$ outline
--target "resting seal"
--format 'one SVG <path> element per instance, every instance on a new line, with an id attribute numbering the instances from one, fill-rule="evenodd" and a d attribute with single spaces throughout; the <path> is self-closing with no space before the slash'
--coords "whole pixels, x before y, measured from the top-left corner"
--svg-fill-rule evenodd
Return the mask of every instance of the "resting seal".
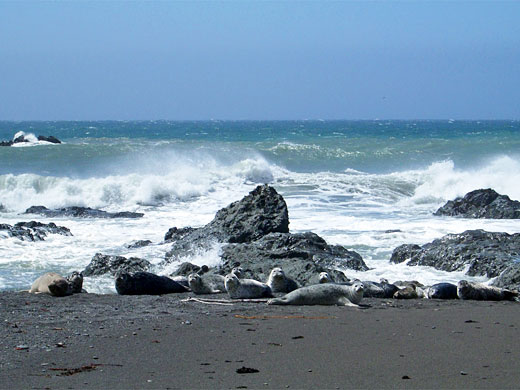
<path id="1" fill-rule="evenodd" d="M 298 287 L 297 283 L 292 279 L 287 277 L 281 267 L 277 267 L 273 268 L 270 274 L 266 283 L 271 289 L 273 293 L 288 293 L 292 291 L 297 289 Z"/>
<path id="2" fill-rule="evenodd" d="M 469 300 L 488 300 L 492 301 L 511 300 L 515 300 L 518 296 L 518 292 L 491 286 L 487 286 L 483 284 L 479 283 L 472 283 L 465 280 L 458 281 L 457 290 L 457 294 L 460 299 Z"/>
<path id="3" fill-rule="evenodd" d="M 46 273 L 35 280 L 31 287 L 29 291 L 31 293 L 44 293 L 55 296 L 60 297 L 65 296 L 71 294 L 67 280 L 60 275 L 54 272 Z"/>
<path id="4" fill-rule="evenodd" d="M 122 273 L 116 278 L 115 283 L 116 291 L 121 295 L 156 295 L 172 293 L 179 293 L 189 291 L 186 287 L 165 276 L 160 276 L 147 272 L 137 272 L 132 274 L 128 273 Z"/>
<path id="5" fill-rule="evenodd" d="M 320 284 L 327 283 L 334 283 L 334 281 L 333 279 L 328 272 L 321 272 L 319 275 L 319 282 Z"/>
<path id="6" fill-rule="evenodd" d="M 408 286 L 397 291 L 393 294 L 393 298 L 398 299 L 412 299 L 425 298 L 426 296 L 424 290 L 420 287 L 414 284 L 413 284 L 408 285 Z"/>
<path id="7" fill-rule="evenodd" d="M 364 297 L 377 298 L 392 298 L 399 289 L 396 285 L 388 283 L 387 279 L 382 279 L 381 282 L 362 281 L 364 288 Z"/>
<path id="8" fill-rule="evenodd" d="M 449 283 L 438 283 L 431 286 L 426 289 L 426 294 L 428 299 L 458 299 L 457 290 L 457 286 L 453 284 Z"/>
<path id="9" fill-rule="evenodd" d="M 273 297 L 271 289 L 268 285 L 252 279 L 239 279 L 236 275 L 232 274 L 228 274 L 225 278 L 225 287 L 231 299 L 243 299 L 262 298 Z"/>
<path id="10" fill-rule="evenodd" d="M 82 287 L 83 285 L 83 277 L 82 273 L 75 271 L 73 271 L 66 279 L 69 285 L 69 293 L 72 294 L 85 292 Z"/>
<path id="11" fill-rule="evenodd" d="M 289 293 L 283 297 L 270 299 L 267 303 L 270 305 L 327 305 L 350 306 L 357 306 L 363 297 L 363 283 L 356 281 L 351 286 L 338 284 L 327 283 L 308 286 L 300 288 Z"/>
<path id="12" fill-rule="evenodd" d="M 220 293 L 224 290 L 219 290 L 214 288 L 208 283 L 198 274 L 189 274 L 188 279 L 189 288 L 196 294 L 211 294 Z"/>

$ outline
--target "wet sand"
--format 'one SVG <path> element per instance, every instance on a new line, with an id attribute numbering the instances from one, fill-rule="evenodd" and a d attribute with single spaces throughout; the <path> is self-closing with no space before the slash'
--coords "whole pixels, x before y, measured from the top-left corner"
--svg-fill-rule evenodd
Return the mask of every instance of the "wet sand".
<path id="1" fill-rule="evenodd" d="M 316 306 L 312 307 L 267 306 L 263 303 L 236 303 L 231 306 L 206 304 L 185 300 L 191 293 L 156 296 L 131 296 L 80 294 L 62 298 L 3 291 L 0 295 L 1 330 L 0 347 L 0 387 L 8 389 L 117 389 L 236 388 L 263 389 L 284 388 L 518 388 L 520 381 L 520 305 L 516 302 L 496 302 L 417 300 L 406 301 L 366 299 L 364 308 Z M 226 299 L 225 294 L 208 297 Z"/>

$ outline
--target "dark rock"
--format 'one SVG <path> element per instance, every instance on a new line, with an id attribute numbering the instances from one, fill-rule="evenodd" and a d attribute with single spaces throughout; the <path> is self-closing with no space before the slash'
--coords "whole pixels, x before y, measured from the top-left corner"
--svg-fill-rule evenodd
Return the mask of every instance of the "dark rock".
<path id="1" fill-rule="evenodd" d="M 126 248 L 130 249 L 134 249 L 148 246 L 148 245 L 152 244 L 152 241 L 148 240 L 139 240 L 134 242 L 133 242 L 126 245 Z"/>
<path id="2" fill-rule="evenodd" d="M 513 263 L 504 269 L 497 278 L 490 283 L 491 286 L 516 290 L 520 290 L 520 265 L 518 257 L 515 258 Z"/>
<path id="3" fill-rule="evenodd" d="M 421 246 L 414 244 L 404 244 L 394 249 L 394 250 L 391 256 L 390 262 L 398 264 L 399 263 L 410 260 L 412 256 L 421 250 Z"/>
<path id="4" fill-rule="evenodd" d="M 252 243 L 228 244 L 222 248 L 221 256 L 223 263 L 220 269 L 220 273 L 229 273 L 235 266 L 240 265 L 246 273 L 251 274 L 258 280 L 267 280 L 271 270 L 276 267 L 282 268 L 286 275 L 294 279 L 301 285 L 318 282 L 319 272 L 332 272 L 336 268 L 348 268 L 362 271 L 369 270 L 360 255 L 341 246 L 330 246 L 320 237 L 313 233 L 292 234 L 288 233 L 272 233 Z"/>
<path id="5" fill-rule="evenodd" d="M 100 253 L 97 253 L 86 268 L 82 272 L 83 276 L 93 276 L 102 275 L 108 273 L 112 275 L 117 275 L 121 273 L 130 273 L 147 270 L 151 267 L 151 263 L 144 259 L 136 258 L 135 257 L 127 258 L 120 256 L 116 256 L 104 255 Z"/>
<path id="6" fill-rule="evenodd" d="M 434 215 L 441 216 L 456 216 L 468 218 L 482 218 L 505 219 L 520 219 L 520 202 L 511 200 L 507 195 L 501 195 L 491 189 L 478 189 L 467 194 L 462 198 L 457 198 L 453 201 L 449 201 L 435 212 Z"/>
<path id="7" fill-rule="evenodd" d="M 168 231 L 165 235 L 164 240 L 165 242 L 169 242 L 176 241 L 183 239 L 184 237 L 190 233 L 191 233 L 197 229 L 189 227 L 181 228 L 173 227 L 168 230 Z"/>
<path id="8" fill-rule="evenodd" d="M 19 136 L 13 140 L 13 144 L 16 143 L 20 143 L 29 142 L 29 140 L 25 139 L 26 138 L 22 135 Z"/>
<path id="9" fill-rule="evenodd" d="M 173 276 L 187 276 L 192 273 L 198 273 L 201 271 L 201 267 L 198 266 L 194 264 L 187 262 L 183 262 L 179 267 L 172 275 Z M 207 266 L 206 269 L 207 271 Z"/>
<path id="10" fill-rule="evenodd" d="M 45 237 L 48 234 L 59 234 L 67 236 L 72 236 L 72 234 L 68 228 L 62 226 L 58 226 L 52 222 L 47 224 L 39 222 L 33 221 L 28 222 L 20 222 L 15 224 L 15 227 L 21 227 L 30 229 L 37 232 Z"/>
<path id="11" fill-rule="evenodd" d="M 55 137 L 53 136 L 47 136 L 39 135 L 38 138 L 39 141 L 44 141 L 57 144 L 61 144 L 61 141 Z"/>
<path id="12" fill-rule="evenodd" d="M 469 230 L 459 234 L 450 234 L 424 245 L 419 249 L 415 246 L 399 246 L 394 252 L 392 259 L 410 259 L 407 264 L 411 266 L 417 265 L 433 267 L 440 270 L 449 271 L 459 271 L 466 270 L 466 274 L 472 276 L 486 276 L 490 278 L 501 276 L 501 280 L 505 282 L 508 277 L 504 272 L 508 269 L 514 271 L 519 258 L 520 250 L 520 233 L 512 234 L 496 232 L 488 232 L 481 230 Z M 409 251 L 405 252 L 408 247 Z"/>
<path id="13" fill-rule="evenodd" d="M 33 221 L 28 222 L 21 222 L 17 223 L 13 226 L 6 224 L 0 224 L 0 230 L 7 231 L 8 236 L 17 238 L 23 241 L 43 241 L 48 234 L 59 234 L 67 236 L 72 236 L 72 234 L 68 228 L 62 226 L 58 226 L 53 223 L 46 224 Z"/>
<path id="14" fill-rule="evenodd" d="M 75 206 L 51 210 L 43 206 L 32 206 L 25 211 L 25 214 L 38 214 L 50 217 L 60 217 L 64 216 L 71 217 L 94 218 L 140 218 L 145 214 L 125 211 L 112 213 L 87 207 L 81 207 Z"/>
<path id="15" fill-rule="evenodd" d="M 0 212 L 6 212 L 7 211 L 5 207 L 1 204 L 0 205 Z"/>
<path id="16" fill-rule="evenodd" d="M 160 276 L 147 272 L 137 272 L 132 274 L 124 272 L 117 277 L 115 283 L 116 291 L 121 295 L 156 295 L 174 293 L 180 293 L 188 291 L 186 287 L 165 276 Z"/>
<path id="17" fill-rule="evenodd" d="M 0 144 L 0 146 L 11 146 L 13 145 L 13 141 L 1 141 Z"/>
<path id="18" fill-rule="evenodd" d="M 164 240 L 173 242 L 172 248 L 166 255 L 166 261 L 170 262 L 179 257 L 210 249 L 214 243 L 234 243 L 249 242 L 262 237 L 272 232 L 288 233 L 289 229 L 289 223 L 287 206 L 283 198 L 277 193 L 275 189 L 267 185 L 257 187 L 241 200 L 233 203 L 218 211 L 214 219 L 208 224 L 198 229 L 188 228 L 181 229 L 171 228 L 166 235 Z"/>

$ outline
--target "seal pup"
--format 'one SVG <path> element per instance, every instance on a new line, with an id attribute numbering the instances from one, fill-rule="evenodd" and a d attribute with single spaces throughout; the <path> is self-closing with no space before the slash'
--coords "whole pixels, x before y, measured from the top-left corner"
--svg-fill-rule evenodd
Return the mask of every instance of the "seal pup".
<path id="1" fill-rule="evenodd" d="M 65 278 L 58 274 L 53 272 L 48 272 L 37 278 L 33 283 L 28 293 L 43 293 L 59 297 L 70 295 L 70 289 L 69 284 Z"/>
<path id="2" fill-rule="evenodd" d="M 156 295 L 174 293 L 180 293 L 188 291 L 186 287 L 165 276 L 160 276 L 147 272 L 141 271 L 132 274 L 128 273 L 122 273 L 117 276 L 115 283 L 116 291 L 121 295 Z"/>
<path id="3" fill-rule="evenodd" d="M 191 273 L 188 277 L 188 281 L 189 287 L 194 294 L 211 294 L 222 293 L 222 290 L 214 289 L 210 284 L 206 283 L 200 275 Z"/>
<path id="4" fill-rule="evenodd" d="M 350 286 L 346 285 L 330 283 L 319 284 L 303 287 L 293 291 L 282 297 L 270 299 L 267 303 L 270 305 L 327 305 L 350 306 L 357 306 L 363 297 L 363 284 L 357 280 Z"/>
<path id="5" fill-rule="evenodd" d="M 236 275 L 232 274 L 228 274 L 225 278 L 225 287 L 231 299 L 243 299 L 264 298 L 268 298 L 273 297 L 272 291 L 270 287 L 266 284 L 252 279 L 239 279 Z"/>
<path id="6" fill-rule="evenodd" d="M 488 286 L 481 283 L 472 283 L 465 280 L 460 280 L 457 285 L 457 294 L 460 299 L 467 300 L 488 300 L 492 301 L 511 300 L 515 300 L 518 296 L 518 292 L 491 286 Z"/>
<path id="7" fill-rule="evenodd" d="M 266 283 L 271 289 L 273 293 L 288 293 L 298 288 L 298 284 L 292 279 L 286 276 L 283 270 L 279 267 L 274 267 L 271 272 Z"/>
<path id="8" fill-rule="evenodd" d="M 453 284 L 444 282 L 442 283 L 438 283 L 431 286 L 426 289 L 426 294 L 428 299 L 458 299 L 457 290 L 457 286 Z"/>

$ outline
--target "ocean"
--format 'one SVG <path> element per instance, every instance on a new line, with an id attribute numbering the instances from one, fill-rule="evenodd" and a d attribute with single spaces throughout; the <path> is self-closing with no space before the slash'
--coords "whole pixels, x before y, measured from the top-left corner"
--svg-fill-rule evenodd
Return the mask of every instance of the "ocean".
<path id="1" fill-rule="evenodd" d="M 44 272 L 53 271 L 64 274 L 84 268 L 96 253 L 145 258 L 157 266 L 170 246 L 161 242 L 169 227 L 201 226 L 211 221 L 218 210 L 246 195 L 259 184 L 269 183 L 284 197 L 288 205 L 291 233 L 313 231 L 332 244 L 340 244 L 359 253 L 371 269 L 367 272 L 345 271 L 346 275 L 364 280 L 417 280 L 425 284 L 466 279 L 487 282 L 485 277 L 469 278 L 461 272 L 448 273 L 429 268 L 389 264 L 393 248 L 406 243 L 424 244 L 449 233 L 459 233 L 470 228 L 512 233 L 520 232 L 520 220 L 478 220 L 432 216 L 433 212 L 447 201 L 475 189 L 490 188 L 520 200 L 520 121 L 386 121 L 120 121 L 0 122 L 0 141 L 13 139 L 16 133 L 55 136 L 64 142 L 56 145 L 37 141 L 11 147 L 0 148 L 0 223 L 14 224 L 21 221 L 53 222 L 70 229 L 74 236 L 48 235 L 44 241 L 30 242 L 8 237 L 0 230 L 0 290 L 20 290 L 29 288 L 33 280 Z M 22 214 L 33 204 L 49 207 L 83 206 L 112 211 L 131 211 L 145 213 L 141 219 L 94 219 L 54 218 Z M 85 278 L 84 287 L 91 293 L 116 293 L 112 277 Z M 182 260 L 197 264 L 218 265 L 219 246 Z M 152 246 L 128 250 L 127 245 L 136 240 L 152 240 Z M 158 267 L 153 271 L 163 275 L 172 272 L 178 264 L 171 264 L 167 269 Z"/>

